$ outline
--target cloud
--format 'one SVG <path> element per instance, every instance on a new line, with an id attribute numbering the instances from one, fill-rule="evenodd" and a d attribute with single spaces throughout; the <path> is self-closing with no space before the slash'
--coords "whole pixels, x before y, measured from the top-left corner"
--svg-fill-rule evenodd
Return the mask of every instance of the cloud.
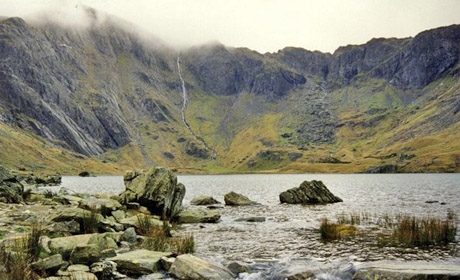
<path id="1" fill-rule="evenodd" d="M 311 1 L 303 0 L 165 0 L 37 0 L 33 1 L 19 0 L 0 0 L 3 14 L 10 16 L 14 15 L 33 18 L 30 14 L 38 14 L 63 24 L 84 26 L 88 21 L 78 8 L 86 5 L 130 21 L 167 42 L 176 46 L 189 46 L 217 40 L 227 45 L 239 47 L 248 47 L 262 52 L 275 51 L 286 46 L 297 46 L 312 50 L 318 50 L 331 52 L 341 45 L 364 43 L 375 37 L 406 37 L 415 35 L 423 30 L 459 22 L 460 0 L 407 0 L 403 1 L 393 0 L 356 0 L 352 1 L 334 0 Z"/>

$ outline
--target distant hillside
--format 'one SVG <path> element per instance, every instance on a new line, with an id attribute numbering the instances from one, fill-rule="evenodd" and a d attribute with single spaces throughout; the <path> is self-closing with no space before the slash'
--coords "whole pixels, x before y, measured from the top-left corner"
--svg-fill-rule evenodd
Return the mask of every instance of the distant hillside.
<path id="1" fill-rule="evenodd" d="M 413 38 L 399 39 L 372 39 L 366 44 L 341 47 L 331 54 L 289 47 L 274 53 L 261 54 L 245 48 L 231 48 L 218 44 L 199 46 L 180 52 L 132 31 L 116 19 L 110 17 L 101 23 L 93 11 L 94 22 L 87 28 L 62 27 L 52 23 L 30 24 L 19 18 L 0 19 L 0 165 L 11 167 L 75 173 L 83 169 L 94 169 L 101 173 L 120 173 L 127 168 L 161 165 L 176 168 L 182 172 L 362 172 L 369 168 L 384 165 L 395 165 L 398 172 L 460 172 L 460 24 L 425 31 Z"/>

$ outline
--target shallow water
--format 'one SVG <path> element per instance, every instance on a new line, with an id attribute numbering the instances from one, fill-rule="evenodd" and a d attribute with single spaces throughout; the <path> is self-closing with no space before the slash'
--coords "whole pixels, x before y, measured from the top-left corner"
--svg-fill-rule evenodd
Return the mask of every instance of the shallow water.
<path id="1" fill-rule="evenodd" d="M 459 263 L 459 255 L 457 246 L 427 250 L 409 249 L 381 248 L 368 241 L 347 241 L 336 243 L 321 243 L 318 230 L 321 218 L 335 219 L 340 213 L 367 213 L 371 216 L 392 215 L 403 213 L 412 215 L 445 217 L 449 208 L 458 213 L 460 209 L 460 174 L 308 174 L 282 175 L 178 175 L 178 180 L 186 185 L 185 207 L 191 207 L 189 203 L 193 197 L 204 194 L 210 195 L 223 203 L 223 196 L 230 191 L 238 192 L 261 204 L 260 206 L 238 207 L 226 207 L 218 210 L 222 213 L 221 223 L 201 225 L 184 225 L 185 230 L 193 232 L 197 246 L 197 256 L 222 263 L 237 260 L 250 264 L 251 268 L 260 273 L 243 277 L 247 279 L 282 279 L 286 274 L 308 268 L 313 269 L 318 279 L 347 279 L 354 268 L 353 263 L 381 260 L 427 260 L 439 262 L 443 261 Z M 313 206 L 289 205 L 279 203 L 279 193 L 289 188 L 298 187 L 303 180 L 322 180 L 333 193 L 343 199 L 343 203 Z M 64 177 L 62 186 L 74 191 L 91 193 L 106 192 L 120 193 L 123 189 L 122 177 L 102 176 L 93 178 Z M 236 222 L 236 218 L 265 217 L 267 221 L 260 223 Z M 430 200 L 439 201 L 436 203 L 425 203 Z"/>

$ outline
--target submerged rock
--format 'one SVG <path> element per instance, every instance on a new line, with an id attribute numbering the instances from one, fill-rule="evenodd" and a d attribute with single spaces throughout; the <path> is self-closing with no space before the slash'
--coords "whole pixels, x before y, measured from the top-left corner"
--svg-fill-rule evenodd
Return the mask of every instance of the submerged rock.
<path id="1" fill-rule="evenodd" d="M 299 187 L 290 189 L 284 192 L 279 195 L 280 201 L 281 203 L 296 204 L 318 204 L 331 203 L 342 202 L 343 200 L 338 197 L 333 195 L 327 188 L 322 181 L 312 180 L 314 181 L 304 181 Z"/>
<path id="2" fill-rule="evenodd" d="M 168 169 L 161 167 L 153 167 L 146 171 L 130 171 L 126 172 L 124 179 L 126 191 L 121 194 L 121 200 L 123 203 L 136 202 L 143 206 L 147 207 L 152 214 L 161 215 L 165 214 L 169 217 L 173 218 L 181 211 L 182 201 L 185 195 L 185 188 L 183 184 L 177 182 L 177 177 Z"/>
<path id="3" fill-rule="evenodd" d="M 266 220 L 266 218 L 264 217 L 250 217 L 246 218 L 239 218 L 234 221 L 238 222 L 265 222 Z"/>
<path id="4" fill-rule="evenodd" d="M 181 223 L 217 223 L 220 219 L 221 215 L 220 214 L 217 210 L 193 209 L 195 210 L 185 210 L 179 213 L 178 220 Z"/>
<path id="5" fill-rule="evenodd" d="M 377 262 L 365 264 L 360 268 L 359 267 L 353 278 L 355 280 L 364 280 L 371 279 L 388 280 L 392 279 L 405 280 L 426 279 L 441 280 L 445 279 L 446 280 L 460 279 L 460 266 L 456 265 L 442 264 L 437 263 L 417 262 L 392 263 L 388 262 Z"/>
<path id="6" fill-rule="evenodd" d="M 207 262 L 194 256 L 189 254 L 187 254 L 178 256 L 172 265 L 169 271 L 170 274 L 179 279 L 190 280 L 209 280 L 234 279 L 235 277 L 232 272 L 221 266 Z"/>
<path id="7" fill-rule="evenodd" d="M 219 204 L 220 202 L 216 200 L 212 197 L 211 196 L 201 195 L 203 196 L 194 197 L 190 203 L 192 205 L 208 205 Z"/>
<path id="8" fill-rule="evenodd" d="M 225 204 L 229 206 L 242 206 L 253 205 L 258 204 L 247 197 L 243 195 L 233 192 L 229 192 L 231 193 L 227 193 L 224 197 Z"/>

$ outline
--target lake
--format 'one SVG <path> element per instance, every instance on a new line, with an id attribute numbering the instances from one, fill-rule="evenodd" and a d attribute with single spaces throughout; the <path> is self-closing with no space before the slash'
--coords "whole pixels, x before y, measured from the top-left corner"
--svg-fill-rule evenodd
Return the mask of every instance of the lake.
<path id="1" fill-rule="evenodd" d="M 435 262 L 460 263 L 460 256 L 457 244 L 442 248 L 418 249 L 402 249 L 378 246 L 369 240 L 346 241 L 327 243 L 320 242 L 318 229 L 322 218 L 335 220 L 338 215 L 345 213 L 363 214 L 374 219 L 387 215 L 408 214 L 422 216 L 446 217 L 448 209 L 458 213 L 460 209 L 460 174 L 270 174 L 258 175 L 179 175 L 178 180 L 186 186 L 186 194 L 183 207 L 192 207 L 189 202 L 193 197 L 204 194 L 209 195 L 222 202 L 225 194 L 231 191 L 240 193 L 261 204 L 260 206 L 237 207 L 225 207 L 219 210 L 222 216 L 220 224 L 198 224 L 184 225 L 184 229 L 193 233 L 197 246 L 196 256 L 222 263 L 237 260 L 250 264 L 252 269 L 260 273 L 246 279 L 277 279 L 278 275 L 282 275 L 309 267 L 316 271 L 318 279 L 346 279 L 357 263 L 382 260 L 410 261 L 417 260 L 427 260 Z M 343 199 L 344 203 L 312 206 L 279 204 L 279 193 L 290 188 L 299 186 L 302 181 L 313 180 L 322 180 L 331 192 Z M 78 192 L 98 193 L 103 192 L 120 193 L 124 188 L 121 176 L 104 176 L 89 178 L 65 176 L 62 182 L 63 187 Z M 267 221 L 258 223 L 240 222 L 234 220 L 249 217 L 264 217 Z"/>

